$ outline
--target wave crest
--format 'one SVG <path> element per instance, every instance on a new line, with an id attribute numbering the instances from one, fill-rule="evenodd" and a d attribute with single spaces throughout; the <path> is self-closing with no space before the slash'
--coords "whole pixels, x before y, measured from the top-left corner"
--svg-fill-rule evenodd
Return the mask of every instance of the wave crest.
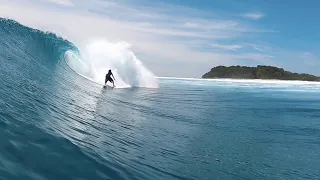
<path id="1" fill-rule="evenodd" d="M 116 79 L 115 83 L 116 87 L 120 88 L 137 87 L 158 88 L 158 81 L 154 74 L 145 67 L 142 63 L 135 55 L 131 50 L 129 44 L 125 42 L 112 43 L 105 40 L 97 40 L 90 43 L 81 51 L 81 55 L 77 54 L 72 51 L 67 51 L 65 56 L 66 61 L 70 68 L 74 70 L 77 73 L 95 82 L 100 84 L 104 84 L 105 76 L 109 69 L 111 69 Z"/>

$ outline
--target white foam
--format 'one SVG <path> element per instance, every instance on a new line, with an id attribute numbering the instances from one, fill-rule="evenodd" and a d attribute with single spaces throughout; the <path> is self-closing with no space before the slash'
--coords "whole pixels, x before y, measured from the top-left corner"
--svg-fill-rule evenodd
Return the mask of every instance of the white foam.
<path id="1" fill-rule="evenodd" d="M 306 81 L 272 80 L 249 79 L 210 79 L 188 78 L 166 77 L 158 77 L 159 79 L 163 79 L 162 83 L 166 84 L 167 83 L 179 84 L 183 84 L 195 86 L 213 86 L 218 87 L 216 86 L 223 87 L 240 87 L 254 89 L 268 89 L 272 90 L 273 89 L 277 90 L 290 91 L 309 91 L 320 92 L 320 82 L 310 81 Z"/>
<path id="2" fill-rule="evenodd" d="M 109 69 L 111 69 L 113 73 L 116 80 L 115 84 L 117 88 L 140 87 L 154 88 L 158 88 L 158 80 L 151 71 L 150 72 L 134 54 L 130 49 L 130 45 L 124 42 L 112 43 L 106 40 L 95 40 L 82 47 L 84 48 L 79 47 L 81 54 L 80 58 L 74 53 L 70 51 L 66 52 L 65 57 L 67 63 L 74 71 L 83 76 L 95 82 L 100 84 L 104 84 L 105 76 Z"/>

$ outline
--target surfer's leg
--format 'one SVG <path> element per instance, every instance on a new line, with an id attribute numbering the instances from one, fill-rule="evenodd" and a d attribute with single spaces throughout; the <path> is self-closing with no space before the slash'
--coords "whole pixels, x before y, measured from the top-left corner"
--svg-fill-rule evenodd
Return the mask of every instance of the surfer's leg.
<path id="1" fill-rule="evenodd" d="M 108 81 L 107 77 L 106 79 L 105 77 L 105 86 Z"/>
<path id="2" fill-rule="evenodd" d="M 112 82 L 113 83 L 113 87 L 115 87 L 114 83 L 113 79 L 110 78 L 110 82 Z"/>

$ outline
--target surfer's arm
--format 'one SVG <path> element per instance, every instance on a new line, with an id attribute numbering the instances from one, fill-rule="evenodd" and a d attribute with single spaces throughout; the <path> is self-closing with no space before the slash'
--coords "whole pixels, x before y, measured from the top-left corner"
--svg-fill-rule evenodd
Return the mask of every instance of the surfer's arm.
<path id="1" fill-rule="evenodd" d="M 113 73 L 112 75 L 113 79 L 115 80 Z"/>

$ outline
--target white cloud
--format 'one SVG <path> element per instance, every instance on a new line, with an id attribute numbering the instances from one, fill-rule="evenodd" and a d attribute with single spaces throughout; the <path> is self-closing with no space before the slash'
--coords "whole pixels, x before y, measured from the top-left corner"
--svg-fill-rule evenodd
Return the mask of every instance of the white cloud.
<path id="1" fill-rule="evenodd" d="M 303 52 L 300 57 L 314 60 L 318 60 L 318 58 L 316 56 L 309 52 Z"/>
<path id="2" fill-rule="evenodd" d="M 234 55 L 234 58 L 244 60 L 250 60 L 258 62 L 264 64 L 267 62 L 270 63 L 274 58 L 274 56 L 266 54 L 256 53 L 240 53 L 242 54 L 238 54 Z"/>
<path id="3" fill-rule="evenodd" d="M 224 45 L 213 43 L 215 44 L 211 44 L 212 47 L 215 48 L 227 50 L 234 50 L 232 51 L 240 49 L 243 47 L 239 45 Z"/>
<path id="4" fill-rule="evenodd" d="M 312 54 L 313 53 L 307 52 L 303 52 L 300 56 L 301 59 L 304 64 L 310 66 L 319 65 L 320 63 L 319 58 Z"/>
<path id="5" fill-rule="evenodd" d="M 185 27 L 190 28 L 198 28 L 200 25 L 199 24 L 187 22 L 187 23 L 184 24 Z"/>
<path id="6" fill-rule="evenodd" d="M 247 47 L 260 52 L 262 53 L 267 52 L 274 52 L 274 50 L 271 46 L 267 45 L 265 45 L 254 43 L 244 43 L 243 46 Z"/>
<path id="7" fill-rule="evenodd" d="M 264 15 L 266 14 L 264 14 L 260 12 L 249 12 L 245 14 L 240 15 L 242 16 L 242 17 L 254 20 L 258 20 L 266 16 Z"/>
<path id="8" fill-rule="evenodd" d="M 74 5 L 71 0 L 48 0 L 49 2 L 61 5 L 66 6 L 73 6 Z"/>

